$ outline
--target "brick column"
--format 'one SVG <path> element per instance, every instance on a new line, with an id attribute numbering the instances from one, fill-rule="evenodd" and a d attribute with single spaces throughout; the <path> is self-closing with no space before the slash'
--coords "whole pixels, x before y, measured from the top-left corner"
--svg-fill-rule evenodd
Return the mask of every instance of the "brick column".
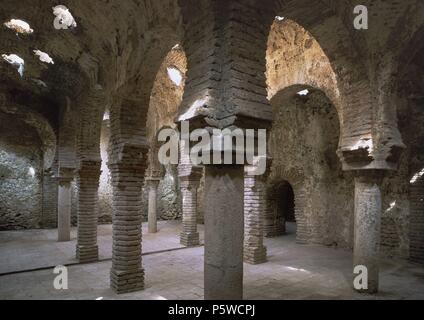
<path id="1" fill-rule="evenodd" d="M 302 181 L 292 185 L 294 196 L 294 207 L 296 222 L 296 242 L 300 244 L 305 244 L 309 242 L 310 236 L 309 224 L 306 216 L 304 212 L 306 204 L 307 196 L 308 196 Z"/>
<path id="2" fill-rule="evenodd" d="M 43 179 L 43 202 L 42 221 L 42 225 L 41 223 L 42 228 L 57 228 L 58 210 L 58 186 L 59 178 L 55 177 L 53 172 L 45 172 Z"/>
<path id="3" fill-rule="evenodd" d="M 410 259 L 420 263 L 424 263 L 424 176 L 422 177 L 417 177 L 410 185 L 410 229 L 409 233 L 410 239 Z"/>
<path id="4" fill-rule="evenodd" d="M 142 266 L 141 248 L 142 234 L 141 226 L 142 218 L 141 212 L 142 208 L 142 189 L 144 178 L 147 149 L 142 149 L 137 146 L 132 147 L 130 146 L 123 151 L 123 155 L 117 162 L 109 163 L 109 168 L 112 176 L 113 194 L 113 243 L 112 266 L 110 274 L 111 288 L 118 293 L 125 293 L 144 289 L 144 270 Z"/>
<path id="5" fill-rule="evenodd" d="M 362 291 L 369 293 L 375 293 L 378 291 L 379 279 L 379 256 L 380 236 L 381 214 L 382 209 L 380 185 L 382 176 L 378 172 L 366 171 L 359 174 L 355 179 L 355 198 L 354 221 L 354 244 L 353 261 L 354 267 L 359 265 L 366 266 L 368 273 L 368 289 Z"/>
<path id="6" fill-rule="evenodd" d="M 185 140 L 181 140 L 179 145 L 180 151 L 180 158 L 178 168 L 178 173 L 180 182 L 180 186 L 182 198 L 182 231 L 180 237 L 180 243 L 185 246 L 195 246 L 199 245 L 199 235 L 197 231 L 197 218 L 198 214 L 197 209 L 197 192 L 203 172 L 203 167 L 193 165 L 190 159 Z"/>
<path id="7" fill-rule="evenodd" d="M 203 167 L 191 167 L 189 174 L 184 176 L 180 176 L 180 185 L 182 196 L 182 231 L 180 237 L 180 243 L 185 246 L 195 246 L 199 245 L 199 234 L 197 231 L 197 190 L 199 186 L 203 171 Z"/>
<path id="8" fill-rule="evenodd" d="M 98 260 L 97 228 L 98 220 L 98 192 L 101 162 L 99 161 L 86 161 L 81 161 L 77 170 L 77 179 L 76 179 L 78 191 L 78 206 L 77 210 L 78 224 L 78 231 L 76 251 L 77 259 L 81 262 L 89 262 Z"/>
<path id="9" fill-rule="evenodd" d="M 147 185 L 149 191 L 148 192 L 149 197 L 148 198 L 148 232 L 151 233 L 156 233 L 157 231 L 157 191 L 160 180 L 160 179 L 151 177 L 146 179 Z"/>
<path id="10" fill-rule="evenodd" d="M 57 210 L 58 216 L 57 220 L 58 234 L 58 241 L 70 241 L 71 223 L 71 197 L 72 199 L 71 183 L 73 179 L 73 170 L 61 170 L 58 179 L 58 197 Z"/>
<path id="11" fill-rule="evenodd" d="M 250 171 L 245 171 L 244 184 L 244 262 L 251 264 L 258 264 L 266 262 L 267 258 L 266 259 L 267 252 L 266 248 L 263 244 L 263 239 L 264 229 L 263 227 L 267 204 L 266 180 L 268 176 L 271 161 L 267 161 L 268 169 L 266 173 L 262 175 L 253 175 L 248 172 Z M 253 171 L 254 167 L 250 166 Z"/>

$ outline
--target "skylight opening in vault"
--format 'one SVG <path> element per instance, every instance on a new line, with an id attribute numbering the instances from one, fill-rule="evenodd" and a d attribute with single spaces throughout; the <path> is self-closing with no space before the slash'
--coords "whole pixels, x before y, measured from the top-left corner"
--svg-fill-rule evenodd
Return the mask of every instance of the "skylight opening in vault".
<path id="1" fill-rule="evenodd" d="M 302 90 L 298 92 L 297 91 L 297 95 L 302 96 L 307 96 L 309 94 L 309 90 L 307 89 L 303 89 L 305 90 Z"/>
<path id="2" fill-rule="evenodd" d="M 12 19 L 4 23 L 5 26 L 10 29 L 16 32 L 16 34 L 32 34 L 34 31 L 30 26 L 28 23 L 23 20 L 17 19 Z"/>
<path id="3" fill-rule="evenodd" d="M 40 61 L 49 64 L 54 64 L 54 62 L 52 58 L 46 53 L 42 51 L 38 50 L 34 50 L 34 54 L 38 57 Z"/>
<path id="4" fill-rule="evenodd" d="M 73 16 L 67 7 L 63 5 L 59 5 L 52 8 L 53 10 L 53 14 L 55 15 L 54 24 L 54 28 L 58 30 L 63 29 L 77 28 L 77 24 Z"/>
<path id="5" fill-rule="evenodd" d="M 182 82 L 183 77 L 181 71 L 173 67 L 168 67 L 167 70 L 168 75 L 171 80 L 175 85 L 180 86 Z"/>
<path id="6" fill-rule="evenodd" d="M 2 56 L 3 60 L 10 64 L 17 69 L 17 70 L 21 77 L 23 77 L 24 72 L 24 68 L 25 62 L 22 58 L 15 54 L 11 54 L 7 55 L 8 54 L 2 54 Z"/>

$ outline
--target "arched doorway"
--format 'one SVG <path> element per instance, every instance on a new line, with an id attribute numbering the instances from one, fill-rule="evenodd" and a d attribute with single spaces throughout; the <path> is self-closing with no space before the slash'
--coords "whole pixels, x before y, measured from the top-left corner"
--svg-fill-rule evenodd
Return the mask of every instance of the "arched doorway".
<path id="1" fill-rule="evenodd" d="M 288 182 L 284 181 L 280 185 L 278 189 L 279 196 L 277 199 L 277 206 L 278 214 L 282 216 L 282 220 L 284 221 L 285 228 L 285 234 L 296 234 L 296 222 L 295 211 L 294 194 L 292 186 Z"/>
<path id="2" fill-rule="evenodd" d="M 264 224 L 264 237 L 274 237 L 282 235 L 296 234 L 296 221 L 295 212 L 294 191 L 289 181 L 283 180 L 271 186 L 268 191 L 268 209 L 266 213 Z"/>

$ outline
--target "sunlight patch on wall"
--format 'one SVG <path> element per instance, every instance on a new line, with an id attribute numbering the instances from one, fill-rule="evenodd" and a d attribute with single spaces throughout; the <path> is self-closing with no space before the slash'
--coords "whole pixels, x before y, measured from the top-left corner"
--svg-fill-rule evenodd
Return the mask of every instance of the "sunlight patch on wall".
<path id="1" fill-rule="evenodd" d="M 410 184 L 415 184 L 420 178 L 424 176 L 424 167 L 423 169 L 415 174 L 410 181 Z"/>
<path id="2" fill-rule="evenodd" d="M 35 169 L 32 167 L 30 167 L 28 171 L 28 173 L 31 177 L 35 177 Z"/>
<path id="3" fill-rule="evenodd" d="M 184 114 L 181 115 L 178 120 L 180 121 L 184 121 L 193 117 L 197 114 L 198 110 L 199 109 L 203 107 L 208 101 L 209 100 L 208 97 L 206 97 L 202 99 L 197 99 Z"/>
<path id="4" fill-rule="evenodd" d="M 392 201 L 394 202 L 391 202 L 388 209 L 387 208 L 385 212 L 388 213 L 392 211 L 395 207 L 396 205 L 396 201 Z"/>

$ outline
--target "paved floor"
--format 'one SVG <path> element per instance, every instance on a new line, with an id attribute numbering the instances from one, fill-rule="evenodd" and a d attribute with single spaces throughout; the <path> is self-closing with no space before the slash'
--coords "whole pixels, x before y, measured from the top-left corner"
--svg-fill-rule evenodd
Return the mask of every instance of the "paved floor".
<path id="1" fill-rule="evenodd" d="M 270 260 L 264 264 L 254 266 L 245 264 L 244 271 L 244 299 L 424 299 L 424 267 L 403 261 L 391 260 L 382 261 L 380 281 L 381 292 L 377 295 L 372 296 L 354 293 L 351 288 L 351 252 L 343 250 L 314 245 L 296 245 L 294 234 L 266 240 Z M 109 273 L 111 262 L 107 261 L 90 264 L 69 266 L 69 290 L 55 290 L 53 286 L 55 275 L 51 269 L 0 276 L 0 299 L 96 299 L 101 297 L 105 299 L 203 299 L 203 246 L 159 253 L 153 253 L 143 256 L 143 263 L 146 274 L 146 289 L 136 293 L 117 295 L 109 288 Z M 155 235 L 144 235 L 143 247 L 152 249 L 167 245 L 169 248 L 178 244 L 178 234 L 180 225 L 175 223 L 161 224 L 159 233 Z M 110 235 L 106 240 L 108 227 L 104 226 L 100 230 L 106 230 L 104 235 L 105 239 L 99 240 L 104 256 L 108 256 L 107 248 L 110 248 Z M 15 237 L 0 235 L 0 239 L 8 239 L 23 254 L 28 243 L 19 246 L 19 240 L 16 233 Z M 8 259 L 12 259 L 7 244 L 1 243 L 0 252 L 1 264 L 5 266 L 3 251 L 9 252 Z M 20 261 L 16 265 L 25 266 L 25 256 L 16 257 L 12 260 Z M 73 252 L 73 245 L 67 248 L 61 250 Z M 56 258 L 53 251 L 49 258 Z M 33 264 L 35 257 L 27 262 Z M 52 247 L 63 245 L 52 243 Z M 151 240 L 157 244 L 148 244 Z M 32 253 L 36 249 L 30 246 Z M 14 262 L 7 262 L 11 267 Z M 30 238 L 31 231 L 26 235 Z"/>
<path id="2" fill-rule="evenodd" d="M 71 233 L 71 241 L 67 242 L 57 242 L 57 229 L 45 230 L 0 231 L 0 275 L 6 273 L 26 270 L 30 270 L 59 265 L 72 264 L 77 263 L 75 255 L 77 232 L 76 228 L 72 228 Z M 142 249 L 143 253 L 148 253 L 177 248 L 184 248 L 179 242 L 179 235 L 181 228 L 181 221 L 158 221 L 158 233 L 152 234 L 147 233 L 147 223 L 143 223 L 143 236 Z M 112 225 L 99 225 L 98 230 L 99 260 L 111 259 L 112 253 Z M 199 225 L 199 229 L 201 236 L 200 240 L 203 241 L 203 225 Z"/>

